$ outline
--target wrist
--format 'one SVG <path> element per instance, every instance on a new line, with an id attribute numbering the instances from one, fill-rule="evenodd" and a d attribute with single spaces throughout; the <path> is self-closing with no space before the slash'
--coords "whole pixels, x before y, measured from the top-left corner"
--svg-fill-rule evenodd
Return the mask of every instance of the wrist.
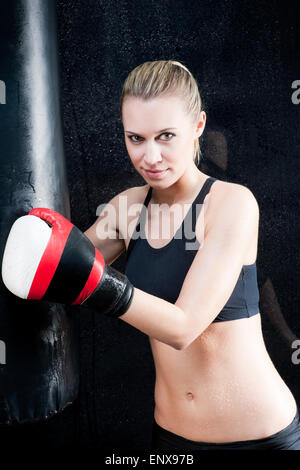
<path id="1" fill-rule="evenodd" d="M 134 287 L 125 275 L 108 265 L 105 265 L 105 267 L 102 278 L 98 285 L 92 293 L 81 305 L 90 308 L 97 310 L 103 314 L 114 317 L 119 317 L 127 311 L 132 301 L 134 292 Z"/>

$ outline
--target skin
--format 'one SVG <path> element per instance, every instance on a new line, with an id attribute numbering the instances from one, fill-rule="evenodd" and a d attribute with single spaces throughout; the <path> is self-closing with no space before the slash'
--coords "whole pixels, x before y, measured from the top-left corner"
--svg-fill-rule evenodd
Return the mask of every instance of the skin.
<path id="1" fill-rule="evenodd" d="M 135 288 L 133 300 L 128 310 L 120 319 L 149 335 L 156 371 L 155 398 L 155 419 L 160 426 L 176 434 L 195 441 L 223 442 L 263 438 L 281 430 L 293 420 L 296 412 L 296 403 L 292 394 L 277 372 L 266 350 L 262 334 L 260 314 L 248 318 L 216 323 L 212 323 L 231 295 L 243 265 L 254 264 L 257 254 L 259 211 L 257 201 L 249 189 L 244 186 L 217 180 L 212 186 L 202 208 L 205 217 L 197 216 L 196 235 L 201 245 L 186 276 L 177 301 L 173 304 Z M 126 196 L 128 206 L 144 202 L 148 189 L 152 185 L 152 196 L 148 206 L 146 227 L 147 241 L 153 248 L 160 248 L 171 240 L 189 207 L 182 215 L 175 216 L 171 224 L 171 236 L 151 238 L 152 229 L 160 230 L 160 220 L 151 213 L 152 204 L 184 205 L 192 203 L 208 176 L 197 169 L 193 159 L 194 139 L 202 135 L 207 117 L 203 111 L 196 123 L 187 115 L 181 97 L 174 94 L 157 97 L 147 101 L 134 97 L 125 97 L 122 114 L 126 147 L 131 161 L 137 172 L 144 178 L 146 185 L 125 190 L 109 201 L 118 212 L 119 196 Z M 99 224 L 104 216 L 103 211 L 96 221 L 85 233 L 101 252 L 109 265 L 128 247 L 138 215 L 108 220 L 109 232 L 117 236 L 113 239 L 99 233 Z M 169 169 L 160 179 L 151 179 L 144 169 Z M 168 127 L 167 135 L 158 132 Z"/>

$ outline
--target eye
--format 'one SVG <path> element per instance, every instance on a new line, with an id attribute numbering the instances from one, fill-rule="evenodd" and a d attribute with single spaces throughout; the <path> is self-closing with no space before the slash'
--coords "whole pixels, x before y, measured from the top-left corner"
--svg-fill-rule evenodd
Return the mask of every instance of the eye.
<path id="1" fill-rule="evenodd" d="M 131 135 L 127 137 L 129 138 L 129 140 L 134 143 L 138 143 L 142 141 L 144 139 L 137 135 Z M 169 141 L 176 135 L 172 133 L 165 132 L 165 133 L 160 134 L 159 137 L 164 136 L 168 136 L 165 140 L 165 138 L 161 139 L 164 141 Z"/>
<path id="2" fill-rule="evenodd" d="M 162 135 L 167 136 L 172 136 L 170 138 L 166 139 L 161 139 L 163 140 L 167 140 L 168 141 L 172 139 L 172 137 L 176 134 L 170 133 L 166 132 L 168 133 L 164 133 L 159 136 L 164 136 Z"/>
<path id="3" fill-rule="evenodd" d="M 136 135 L 132 135 L 128 136 L 129 140 L 134 143 L 137 143 L 141 141 L 139 140 L 135 140 L 137 139 L 141 138 L 140 137 Z"/>

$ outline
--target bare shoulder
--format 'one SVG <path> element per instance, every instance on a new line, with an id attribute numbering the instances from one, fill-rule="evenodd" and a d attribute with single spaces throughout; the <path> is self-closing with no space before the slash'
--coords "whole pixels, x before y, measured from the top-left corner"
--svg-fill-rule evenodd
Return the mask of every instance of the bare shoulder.
<path id="1" fill-rule="evenodd" d="M 124 190 L 112 197 L 108 203 L 109 205 L 113 206 L 115 210 L 117 215 L 119 215 L 120 210 L 124 211 L 124 209 L 128 208 L 134 204 L 139 203 L 143 203 L 150 185 L 145 185 L 143 186 L 139 186 L 128 188 Z"/>
<path id="2" fill-rule="evenodd" d="M 147 185 L 139 186 L 132 187 L 125 190 L 116 195 L 114 199 L 117 200 L 122 196 L 126 197 L 128 201 L 129 202 L 133 204 L 136 203 L 143 203 L 150 186 L 148 183 Z"/>
<path id="3" fill-rule="evenodd" d="M 148 185 L 141 187 L 135 187 L 127 189 L 115 195 L 106 203 L 99 205 L 97 209 L 97 219 L 84 233 L 90 240 L 98 250 L 100 250 L 107 264 L 110 264 L 122 254 L 125 249 L 127 249 L 129 237 L 128 223 L 134 218 L 130 214 L 135 212 L 131 209 L 137 207 L 136 203 L 142 202 L 138 205 L 142 208 L 143 198 L 147 190 Z M 137 210 L 135 216 L 138 218 L 139 214 Z"/>
<path id="4" fill-rule="evenodd" d="M 222 208 L 229 203 L 233 203 L 233 202 L 237 205 L 246 205 L 250 207 L 252 206 L 258 208 L 258 204 L 256 199 L 252 191 L 247 187 L 243 185 L 235 183 L 217 180 L 212 186 L 210 191 L 207 196 L 213 196 L 208 198 L 211 200 L 217 202 L 219 207 L 221 202 L 223 201 Z"/>
<path id="5" fill-rule="evenodd" d="M 251 216 L 254 224 L 258 223 L 259 215 L 259 207 L 256 199 L 252 191 L 247 187 L 243 185 L 235 183 L 217 180 L 212 186 L 203 203 L 206 204 L 207 209 L 206 214 L 207 228 L 215 224 L 216 219 L 238 220 L 242 216 Z"/>
<path id="6" fill-rule="evenodd" d="M 110 202 L 116 207 L 117 213 L 122 211 L 123 214 L 125 209 L 126 214 L 128 215 L 138 207 L 138 205 L 142 205 L 145 199 L 150 186 L 147 183 L 147 185 L 132 187 L 122 191 L 115 196 L 113 198 Z"/>
<path id="7" fill-rule="evenodd" d="M 128 241 L 132 234 L 131 231 L 132 231 L 129 227 L 133 227 L 139 216 L 142 209 L 143 204 L 150 186 L 151 185 L 147 185 L 131 187 L 117 194 L 110 202 L 115 206 L 117 215 L 117 227 L 119 231 L 123 234 L 123 238 Z"/>

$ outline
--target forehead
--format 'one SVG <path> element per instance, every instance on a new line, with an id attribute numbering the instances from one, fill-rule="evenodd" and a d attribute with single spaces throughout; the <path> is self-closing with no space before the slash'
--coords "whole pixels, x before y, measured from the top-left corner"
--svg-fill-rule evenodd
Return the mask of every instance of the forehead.
<path id="1" fill-rule="evenodd" d="M 124 125 L 126 129 L 138 131 L 136 129 L 143 127 L 143 123 L 148 126 L 150 125 L 158 129 L 161 129 L 169 127 L 178 127 L 178 125 L 182 125 L 188 120 L 188 116 L 186 114 L 183 101 L 180 97 L 173 95 L 169 95 L 165 96 L 161 96 L 145 100 L 141 98 L 130 96 L 125 97 L 122 109 L 122 116 Z"/>

